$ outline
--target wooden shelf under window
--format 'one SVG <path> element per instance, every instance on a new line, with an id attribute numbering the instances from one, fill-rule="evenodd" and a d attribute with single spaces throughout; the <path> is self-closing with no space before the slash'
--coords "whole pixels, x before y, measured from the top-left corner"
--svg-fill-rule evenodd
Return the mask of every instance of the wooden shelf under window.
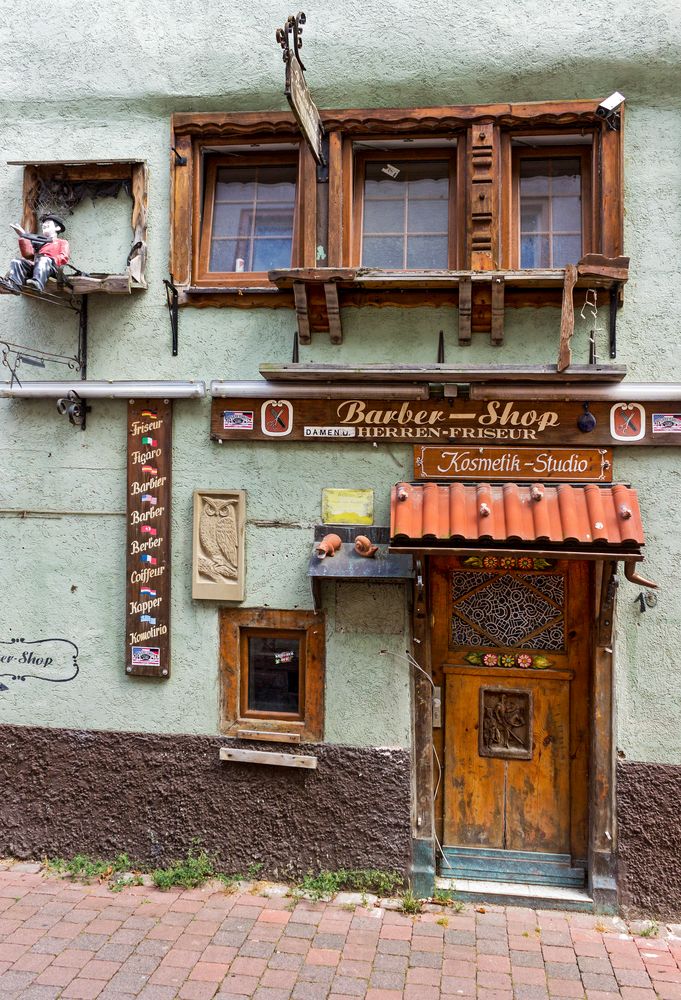
<path id="1" fill-rule="evenodd" d="M 472 271 L 468 270 L 427 270 L 393 271 L 365 268 L 296 268 L 269 272 L 268 278 L 280 291 L 293 291 L 300 343 L 310 343 L 312 332 L 328 332 L 333 343 L 341 343 L 343 338 L 340 307 L 352 305 L 408 306 L 413 305 L 456 305 L 459 309 L 459 344 L 469 344 L 472 332 L 489 332 L 493 344 L 503 344 L 504 306 L 536 305 L 559 305 L 565 301 L 564 290 L 569 269 Z M 587 254 L 576 266 L 575 288 L 619 292 L 628 278 L 629 257 L 608 258 L 595 254 Z"/>

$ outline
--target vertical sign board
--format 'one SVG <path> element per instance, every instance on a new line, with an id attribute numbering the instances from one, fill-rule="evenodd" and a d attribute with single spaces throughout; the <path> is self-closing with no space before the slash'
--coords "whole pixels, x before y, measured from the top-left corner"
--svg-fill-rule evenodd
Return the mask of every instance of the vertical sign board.
<path id="1" fill-rule="evenodd" d="M 128 404 L 127 451 L 128 457 L 127 528 L 126 639 L 125 643 L 126 673 L 130 675 L 168 678 L 170 674 L 170 519 L 171 485 L 172 409 L 171 402 L 159 400 L 134 400 Z"/>

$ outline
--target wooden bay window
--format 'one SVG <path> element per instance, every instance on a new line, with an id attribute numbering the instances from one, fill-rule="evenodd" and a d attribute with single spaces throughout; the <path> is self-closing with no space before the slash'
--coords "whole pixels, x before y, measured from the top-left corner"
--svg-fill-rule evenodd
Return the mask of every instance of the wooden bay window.
<path id="1" fill-rule="evenodd" d="M 332 341 L 340 343 L 339 305 L 457 305 L 469 272 L 504 272 L 503 306 L 561 304 L 563 268 L 590 253 L 616 259 L 623 251 L 623 135 L 598 118 L 596 100 L 451 107 L 320 111 L 329 149 L 327 170 L 319 170 L 290 112 L 174 114 L 172 139 L 171 270 L 181 305 L 283 306 L 297 310 L 301 342 L 309 342 L 309 332 L 333 328 Z M 490 294 L 478 283 L 473 290 L 473 328 L 483 330 L 490 319 Z M 607 274 L 599 287 L 609 287 Z"/>

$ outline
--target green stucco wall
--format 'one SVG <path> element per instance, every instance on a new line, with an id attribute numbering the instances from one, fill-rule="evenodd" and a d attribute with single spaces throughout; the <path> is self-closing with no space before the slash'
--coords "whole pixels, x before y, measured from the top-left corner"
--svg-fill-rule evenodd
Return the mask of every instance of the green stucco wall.
<path id="1" fill-rule="evenodd" d="M 0 699 L 0 721 L 23 724 L 168 732 L 214 733 L 217 725 L 217 611 L 210 602 L 191 602 L 191 499 L 193 488 L 245 488 L 247 492 L 247 605 L 308 609 L 312 602 L 305 570 L 323 486 L 374 487 L 377 524 L 387 524 L 390 484 L 412 475 L 409 446 L 282 445 L 217 446 L 208 439 L 209 400 L 177 403 L 174 416 L 172 678 L 168 683 L 126 679 L 123 662 L 124 608 L 125 403 L 94 402 L 85 434 L 70 428 L 51 402 L 0 401 L 0 551 L 4 554 L 0 638 L 63 636 L 79 645 L 81 673 L 71 684 L 10 683 Z M 183 310 L 180 316 L 180 356 L 172 359 L 164 288 L 168 257 L 169 117 L 172 111 L 283 108 L 283 68 L 273 32 L 291 10 L 276 2 L 223 6 L 210 2 L 111 2 L 103 8 L 89 1 L 45 6 L 37 19 L 26 10 L 8 19 L 0 77 L 0 159 L 146 159 L 150 170 L 148 291 L 126 299 L 90 298 L 89 378 L 257 378 L 260 361 L 290 361 L 295 316 L 288 310 Z M 321 107 L 421 106 L 456 103 L 603 97 L 618 88 L 626 94 L 626 239 L 633 270 L 619 324 L 619 354 L 633 380 L 681 380 L 679 343 L 681 200 L 679 66 L 680 12 L 675 2 L 609 4 L 463 3 L 366 0 L 308 6 L 304 53 L 312 90 Z M 646 572 L 661 583 L 658 607 L 641 616 L 634 601 L 639 589 L 623 581 L 619 595 L 617 665 L 619 747 L 629 758 L 681 762 L 681 707 L 675 654 L 681 635 L 678 451 L 634 449 L 616 454 L 616 476 L 638 485 L 648 538 Z M 361 632 L 362 600 L 327 584 L 328 637 L 326 738 L 333 743 L 408 746 L 410 721 L 408 665 L 378 650 L 403 654 L 410 639 L 401 595 L 377 603 L 374 631 Z M 556 309 L 506 311 L 506 345 L 493 350 L 481 334 L 467 350 L 456 345 L 456 312 L 451 309 L 345 309 L 343 348 L 332 347 L 322 334 L 300 352 L 303 362 L 435 361 L 439 329 L 445 330 L 449 363 L 533 363 L 555 361 L 560 314 Z M 121 200 L 81 206 L 70 224 L 73 260 L 81 268 L 104 269 L 126 259 L 128 206 Z M 70 354 L 76 347 L 76 317 L 40 303 L 2 296 L 0 300 L 0 333 L 8 339 Z M 10 260 L 16 244 L 7 224 L 20 218 L 22 170 L 0 166 L 0 258 Z M 47 88 L 39 70 L 47 52 L 59 63 L 60 85 Z M 588 324 L 578 316 L 574 360 L 586 361 Z M 24 378 L 67 378 L 65 369 L 24 370 Z M 15 517 L 6 510 L 63 511 L 60 516 Z M 599 354 L 605 359 L 607 315 L 599 316 Z M 258 526 L 277 518 L 283 527 Z"/>

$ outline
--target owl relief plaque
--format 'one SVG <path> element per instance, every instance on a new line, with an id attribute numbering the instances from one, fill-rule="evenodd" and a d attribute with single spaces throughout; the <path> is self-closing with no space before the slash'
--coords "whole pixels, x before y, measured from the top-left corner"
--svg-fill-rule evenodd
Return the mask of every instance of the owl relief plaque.
<path id="1" fill-rule="evenodd" d="M 192 598 L 197 599 L 240 601 L 244 600 L 245 564 L 245 491 L 235 490 L 195 490 L 194 494 L 193 515 Z"/>

